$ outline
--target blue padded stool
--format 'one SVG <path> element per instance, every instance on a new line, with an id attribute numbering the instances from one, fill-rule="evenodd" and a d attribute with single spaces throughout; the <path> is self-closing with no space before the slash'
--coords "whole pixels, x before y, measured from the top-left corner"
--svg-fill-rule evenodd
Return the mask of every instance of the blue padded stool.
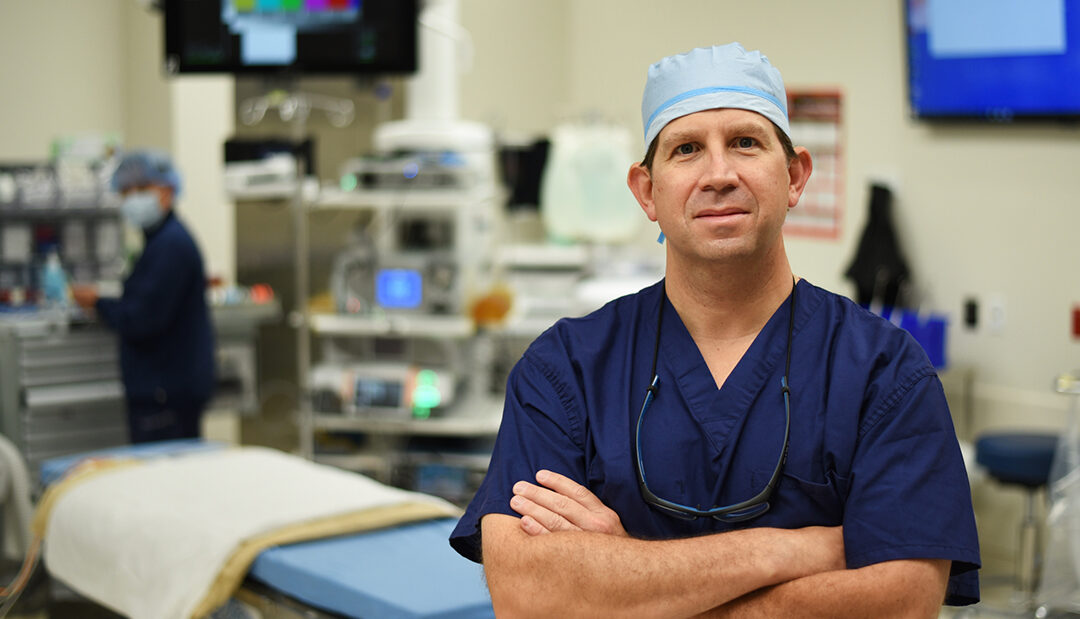
<path id="1" fill-rule="evenodd" d="M 1004 484 L 1018 485 L 1024 488 L 1026 493 L 1026 507 L 1020 530 L 1018 558 L 1016 572 L 1016 587 L 1026 603 L 1032 604 L 1039 577 L 1041 538 L 1041 528 L 1035 516 L 1035 497 L 1039 489 L 1047 485 L 1054 456 L 1060 438 L 1057 434 L 1018 432 L 986 433 L 978 438 L 976 444 L 976 461 L 985 468 L 991 477 Z"/>

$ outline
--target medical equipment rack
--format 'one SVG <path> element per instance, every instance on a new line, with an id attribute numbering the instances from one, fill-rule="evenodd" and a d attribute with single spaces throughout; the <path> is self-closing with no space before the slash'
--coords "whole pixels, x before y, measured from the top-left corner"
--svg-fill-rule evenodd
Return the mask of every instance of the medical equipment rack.
<path id="1" fill-rule="evenodd" d="M 324 352 L 336 343 L 350 344 L 397 340 L 407 346 L 422 342 L 446 348 L 462 367 L 476 360 L 476 350 L 483 350 L 486 336 L 478 331 L 466 313 L 385 312 L 347 314 L 331 311 L 313 311 L 309 305 L 310 243 L 307 218 L 316 213 L 351 212 L 370 219 L 376 252 L 385 252 L 394 218 L 402 216 L 417 217 L 430 216 L 452 220 L 456 235 L 455 254 L 461 262 L 485 258 L 484 241 L 472 233 L 478 230 L 481 237 L 492 218 L 476 211 L 492 211 L 499 198 L 496 189 L 478 188 L 471 190 L 323 190 L 315 197 L 298 191 L 293 199 L 295 279 L 297 304 L 288 319 L 297 332 L 298 356 L 298 383 L 301 395 L 298 417 L 300 453 L 316 461 L 364 473 L 388 483 L 425 491 L 432 489 L 416 483 L 450 469 L 450 477 L 467 479 L 466 487 L 440 493 L 451 501 L 467 501 L 486 468 L 491 446 L 501 421 L 502 399 L 491 395 L 483 376 L 467 379 L 462 396 L 445 414 L 424 418 L 379 415 L 377 411 L 348 415 L 319 408 L 313 396 L 311 346 L 319 342 Z M 481 445 L 480 449 L 464 453 L 411 450 L 408 444 L 417 441 L 458 441 Z M 333 437 L 363 436 L 363 445 L 332 451 L 320 449 L 315 436 Z M 361 355 L 366 361 L 379 360 L 377 355 Z"/>

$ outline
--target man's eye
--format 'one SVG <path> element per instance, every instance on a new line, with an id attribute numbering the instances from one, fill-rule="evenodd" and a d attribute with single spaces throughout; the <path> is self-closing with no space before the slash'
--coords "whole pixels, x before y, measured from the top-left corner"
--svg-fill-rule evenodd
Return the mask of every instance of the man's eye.
<path id="1" fill-rule="evenodd" d="M 737 140 L 737 145 L 741 148 L 751 148 L 755 146 L 757 141 L 752 138 L 748 137 L 742 137 Z"/>
<path id="2" fill-rule="evenodd" d="M 688 155 L 693 153 L 695 149 L 694 145 L 690 143 L 678 145 L 675 150 L 676 154 L 683 155 Z"/>

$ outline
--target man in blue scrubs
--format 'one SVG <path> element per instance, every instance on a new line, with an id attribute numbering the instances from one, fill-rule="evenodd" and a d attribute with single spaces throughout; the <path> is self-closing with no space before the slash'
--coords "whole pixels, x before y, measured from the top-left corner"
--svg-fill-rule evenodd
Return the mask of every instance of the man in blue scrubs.
<path id="1" fill-rule="evenodd" d="M 130 438 L 133 443 L 199 437 L 202 411 L 212 395 L 214 383 L 214 348 L 212 327 L 206 300 L 206 282 L 202 257 L 194 240 L 172 210 L 180 189 L 180 178 L 167 155 L 150 151 L 134 151 L 123 156 L 112 178 L 113 189 L 124 197 L 121 208 L 127 221 L 145 233 L 144 249 L 124 284 L 122 298 L 99 298 L 95 289 L 88 286 L 73 287 L 73 296 L 81 306 L 94 309 L 100 319 L 119 334 L 121 367 L 127 406 Z"/>
<path id="2" fill-rule="evenodd" d="M 940 382 L 922 349 L 909 335 L 842 298 L 792 275 L 781 232 L 788 208 L 795 208 L 813 167 L 807 149 L 791 146 L 783 81 L 764 56 L 733 43 L 665 58 L 649 69 L 642 110 L 648 153 L 628 174 L 628 184 L 644 211 L 666 236 L 665 280 L 581 318 L 560 320 L 533 343 L 511 373 L 502 423 L 487 477 L 450 538 L 462 555 L 483 563 L 496 612 L 513 616 L 934 616 L 942 603 L 964 604 L 978 601 L 978 545 L 967 477 Z"/>

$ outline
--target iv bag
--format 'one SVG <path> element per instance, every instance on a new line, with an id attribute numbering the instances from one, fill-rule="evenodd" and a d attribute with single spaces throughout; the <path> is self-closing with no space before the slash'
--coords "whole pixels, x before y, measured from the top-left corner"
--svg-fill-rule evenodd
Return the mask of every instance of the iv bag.
<path id="1" fill-rule="evenodd" d="M 620 127 L 598 124 L 571 124 L 555 128 L 551 140 L 551 149 L 542 179 L 540 199 L 542 220 L 550 237 L 560 242 L 587 241 L 606 243 L 629 241 L 644 217 L 626 183 L 628 169 L 636 161 L 632 153 L 630 132 Z"/>
<path id="2" fill-rule="evenodd" d="M 1042 569 L 1041 581 L 1035 601 L 1045 609 L 1062 610 L 1073 612 L 1080 611 L 1080 382 L 1069 375 L 1064 375 L 1057 380 L 1057 392 L 1069 395 L 1070 401 L 1067 423 L 1055 453 L 1049 481 L 1046 532 L 1048 536 Z"/>

